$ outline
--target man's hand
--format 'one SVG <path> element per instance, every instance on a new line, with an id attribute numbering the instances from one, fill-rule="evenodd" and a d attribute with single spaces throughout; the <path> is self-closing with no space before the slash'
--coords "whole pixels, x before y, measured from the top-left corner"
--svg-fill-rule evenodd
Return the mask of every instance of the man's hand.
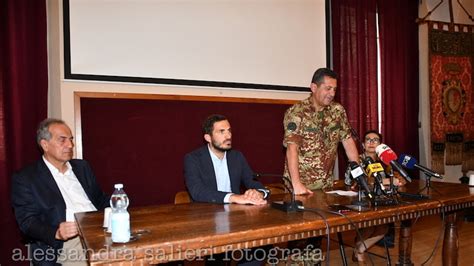
<path id="1" fill-rule="evenodd" d="M 255 189 L 249 189 L 245 191 L 244 196 L 252 200 L 264 200 L 264 194 Z"/>
<path id="2" fill-rule="evenodd" d="M 240 195 L 236 194 L 232 194 L 229 199 L 229 203 L 243 204 L 262 205 L 267 203 L 267 201 L 263 198 L 263 194 L 260 192 L 254 189 L 248 189 L 245 193 Z"/>
<path id="3" fill-rule="evenodd" d="M 393 181 L 394 185 L 399 187 L 403 186 L 408 182 L 402 177 L 398 178 L 394 178 Z"/>
<path id="4" fill-rule="evenodd" d="M 74 237 L 78 235 L 78 228 L 75 222 L 64 222 L 60 223 L 58 228 L 56 232 L 55 238 L 59 240 L 64 240 L 64 241 Z"/>
<path id="5" fill-rule="evenodd" d="M 313 192 L 305 187 L 301 182 L 293 182 L 293 186 L 295 195 L 309 194 L 313 194 Z"/>

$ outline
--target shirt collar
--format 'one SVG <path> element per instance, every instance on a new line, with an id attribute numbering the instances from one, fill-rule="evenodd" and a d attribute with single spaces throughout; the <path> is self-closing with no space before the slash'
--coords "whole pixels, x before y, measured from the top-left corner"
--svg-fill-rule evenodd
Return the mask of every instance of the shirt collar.
<path id="1" fill-rule="evenodd" d="M 313 103 L 314 103 L 313 95 L 311 92 L 310 97 L 307 98 L 307 103 L 306 103 L 309 107 L 314 113 L 319 112 L 324 112 L 330 109 L 331 107 L 334 103 L 334 101 L 333 101 L 327 106 L 321 107 L 323 108 L 319 111 L 316 111 L 316 109 Z"/>
<path id="2" fill-rule="evenodd" d="M 212 159 L 214 159 L 220 161 L 224 161 L 222 160 L 226 159 L 226 152 L 225 150 L 224 155 L 222 159 L 218 158 L 216 154 L 211 150 L 210 145 L 209 143 L 208 145 L 208 149 Z"/>
<path id="3" fill-rule="evenodd" d="M 42 158 L 48 168 L 53 175 L 58 174 L 63 174 L 54 166 L 43 156 L 42 157 Z M 64 174 L 64 175 L 68 175 L 71 174 L 72 170 L 72 167 L 68 160 L 66 163 L 66 165 L 67 169 Z"/>

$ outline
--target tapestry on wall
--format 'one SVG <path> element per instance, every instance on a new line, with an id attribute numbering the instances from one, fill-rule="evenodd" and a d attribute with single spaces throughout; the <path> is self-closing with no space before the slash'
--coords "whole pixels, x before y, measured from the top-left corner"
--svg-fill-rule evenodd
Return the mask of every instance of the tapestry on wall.
<path id="1" fill-rule="evenodd" d="M 432 169 L 437 172 L 444 173 L 444 165 L 462 165 L 463 173 L 474 169 L 474 120 L 473 83 L 472 78 L 473 74 L 474 48 L 473 42 L 474 38 L 474 25 L 462 25 L 431 21 L 429 25 L 429 38 L 430 92 Z"/>

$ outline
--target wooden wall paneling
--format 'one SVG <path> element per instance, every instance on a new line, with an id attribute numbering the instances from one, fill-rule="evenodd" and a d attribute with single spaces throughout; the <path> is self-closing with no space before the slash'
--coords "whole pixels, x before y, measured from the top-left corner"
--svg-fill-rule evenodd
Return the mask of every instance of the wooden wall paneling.
<path id="1" fill-rule="evenodd" d="M 131 204 L 135 206 L 166 203 L 172 203 L 176 192 L 184 190 L 183 161 L 184 155 L 204 144 L 201 123 L 209 114 L 218 113 L 228 116 L 233 132 L 233 149 L 242 150 L 254 172 L 282 174 L 284 159 L 284 150 L 282 145 L 283 131 L 283 115 L 287 108 L 296 101 L 288 100 L 258 99 L 146 94 L 75 92 L 75 117 L 77 153 L 90 162 L 104 191 L 111 193 L 114 183 L 122 182 L 131 199 Z M 262 179 L 262 183 L 274 183 L 279 180 L 267 177 Z"/>

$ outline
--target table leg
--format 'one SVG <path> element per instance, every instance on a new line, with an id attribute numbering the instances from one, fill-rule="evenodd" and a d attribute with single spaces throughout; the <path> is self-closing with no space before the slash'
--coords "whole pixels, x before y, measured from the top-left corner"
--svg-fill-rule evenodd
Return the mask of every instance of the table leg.
<path id="1" fill-rule="evenodd" d="M 401 222 L 400 232 L 399 239 L 399 260 L 397 264 L 397 265 L 404 266 L 412 266 L 414 265 L 412 261 L 411 262 L 412 239 L 412 220 L 406 220 Z"/>
<path id="2" fill-rule="evenodd" d="M 443 245 L 442 260 L 442 265 L 447 266 L 458 265 L 458 249 L 459 245 L 458 240 L 458 235 L 457 220 L 459 215 L 455 212 L 447 213 L 445 224 L 445 228 Z"/>

